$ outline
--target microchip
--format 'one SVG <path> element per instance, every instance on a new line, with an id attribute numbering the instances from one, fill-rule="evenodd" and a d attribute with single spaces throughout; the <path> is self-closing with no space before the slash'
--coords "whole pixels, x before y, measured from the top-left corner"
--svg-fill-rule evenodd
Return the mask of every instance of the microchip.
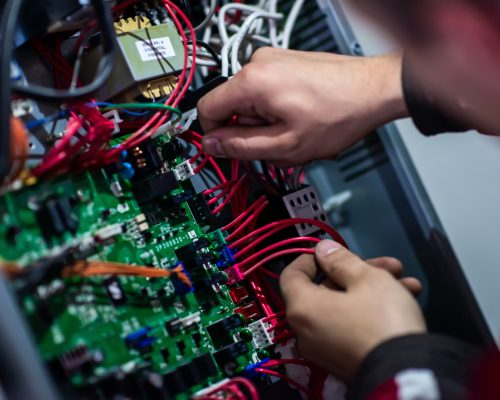
<path id="1" fill-rule="evenodd" d="M 127 302 L 127 298 L 123 289 L 120 283 L 116 277 L 112 277 L 107 279 L 103 282 L 108 296 L 112 303 L 116 307 L 124 304 Z"/>
<path id="2" fill-rule="evenodd" d="M 61 237 L 66 232 L 76 233 L 78 226 L 78 220 L 73 216 L 70 200 L 67 198 L 63 198 L 59 199 L 50 199 L 44 202 L 36 213 L 37 221 L 45 240 L 49 241 L 53 238 Z"/>
<path id="3" fill-rule="evenodd" d="M 170 193 L 174 190 L 178 188 L 178 184 L 173 173 L 169 171 L 168 173 L 154 176 L 135 182 L 134 183 L 132 190 L 139 205 L 144 205 L 159 200 L 164 196 Z"/>

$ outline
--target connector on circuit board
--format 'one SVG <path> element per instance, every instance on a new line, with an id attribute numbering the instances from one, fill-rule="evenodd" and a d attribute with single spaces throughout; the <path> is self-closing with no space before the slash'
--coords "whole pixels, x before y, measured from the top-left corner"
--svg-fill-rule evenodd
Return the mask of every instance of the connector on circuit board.
<path id="1" fill-rule="evenodd" d="M 248 329 L 252 332 L 253 336 L 252 342 L 255 348 L 260 349 L 267 347 L 273 344 L 273 340 L 275 335 L 273 331 L 268 331 L 269 328 L 272 328 L 272 326 L 269 322 L 265 322 L 261 319 L 247 326 Z"/>
<path id="2" fill-rule="evenodd" d="M 236 284 L 244 279 L 244 277 L 240 270 L 238 266 L 234 266 L 230 267 L 223 271 L 228 275 L 228 278 L 227 285 L 232 285 Z"/>
<path id="3" fill-rule="evenodd" d="M 193 166 L 189 160 L 186 161 L 176 166 L 173 170 L 176 179 L 181 182 L 187 180 L 195 175 L 194 171 Z"/>

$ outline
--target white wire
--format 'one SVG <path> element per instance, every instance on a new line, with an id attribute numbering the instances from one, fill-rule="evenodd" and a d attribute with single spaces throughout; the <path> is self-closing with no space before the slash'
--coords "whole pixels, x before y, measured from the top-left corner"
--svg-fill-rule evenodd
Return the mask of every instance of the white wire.
<path id="1" fill-rule="evenodd" d="M 233 43 L 236 37 L 236 35 L 235 35 L 228 39 L 227 43 L 225 43 L 222 49 L 221 54 L 222 70 L 221 75 L 225 77 L 229 77 L 229 53 Z"/>
<path id="2" fill-rule="evenodd" d="M 233 41 L 231 52 L 231 59 L 232 71 L 234 75 L 241 70 L 241 66 L 238 59 L 240 46 L 246 36 L 252 27 L 255 22 L 260 19 L 270 19 L 279 20 L 284 16 L 281 14 L 273 14 L 263 11 L 252 13 L 247 19 L 246 19 L 241 28 L 239 32 L 235 35 L 235 39 Z"/>
<path id="3" fill-rule="evenodd" d="M 285 22 L 283 30 L 280 32 L 278 21 L 285 17 L 278 12 L 278 0 L 259 0 L 252 5 L 236 3 L 230 3 L 223 5 L 217 13 L 213 16 L 203 31 L 203 41 L 220 50 L 222 65 L 222 76 L 229 76 L 237 73 L 242 69 L 241 65 L 249 61 L 256 46 L 262 45 L 276 47 L 289 48 L 291 37 L 304 4 L 306 0 L 295 0 Z M 200 58 L 201 75 L 207 76 L 209 72 L 208 67 L 215 65 L 211 61 Z M 228 23 L 226 17 L 231 12 L 242 12 L 242 19 L 237 23 Z M 207 6 L 206 11 L 211 11 Z"/>
<path id="4" fill-rule="evenodd" d="M 233 9 L 237 11 L 241 11 L 246 13 L 263 12 L 262 8 L 242 4 L 234 3 L 230 3 L 225 5 L 219 10 L 218 17 L 218 22 L 219 34 L 221 39 L 224 44 L 228 42 L 229 38 L 227 33 L 225 20 L 226 14 L 229 10 Z"/>
<path id="5" fill-rule="evenodd" d="M 288 17 L 283 31 L 282 42 L 281 47 L 287 49 L 289 48 L 290 44 L 291 37 L 296 23 L 298 19 L 300 12 L 304 4 L 305 0 L 296 0 L 291 9 Z"/>

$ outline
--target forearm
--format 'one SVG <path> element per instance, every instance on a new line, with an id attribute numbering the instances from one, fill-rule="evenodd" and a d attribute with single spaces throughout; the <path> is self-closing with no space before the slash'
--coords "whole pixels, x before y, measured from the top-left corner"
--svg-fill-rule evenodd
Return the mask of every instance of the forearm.
<path id="1" fill-rule="evenodd" d="M 424 87 L 417 79 L 411 65 L 407 59 L 403 59 L 402 64 L 402 83 L 404 96 L 409 114 L 417 127 L 423 134 L 428 136 L 448 132 L 462 132 L 473 128 L 453 117 L 443 109 L 439 102 L 429 89 Z"/>
<path id="2" fill-rule="evenodd" d="M 425 398 L 440 399 L 454 399 L 458 400 L 466 398 L 469 383 L 470 383 L 472 366 L 476 363 L 480 355 L 478 350 L 462 342 L 446 337 L 431 335 L 411 335 L 390 340 L 380 345 L 367 356 L 358 371 L 349 396 L 351 400 L 365 399 L 376 400 L 382 399 L 387 400 L 401 398 L 401 393 L 408 392 L 414 393 L 414 397 L 403 397 L 407 399 L 421 399 Z"/>

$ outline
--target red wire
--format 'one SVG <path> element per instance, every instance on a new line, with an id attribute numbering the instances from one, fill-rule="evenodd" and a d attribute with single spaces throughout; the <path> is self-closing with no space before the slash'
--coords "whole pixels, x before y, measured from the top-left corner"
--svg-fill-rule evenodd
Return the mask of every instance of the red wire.
<path id="1" fill-rule="evenodd" d="M 196 161 L 200 158 L 201 158 L 202 155 L 204 155 L 204 151 L 203 150 L 199 150 L 197 154 L 195 155 L 189 160 L 190 164 L 192 164 L 196 163 Z"/>
<path id="2" fill-rule="evenodd" d="M 261 236 L 257 239 L 252 241 L 252 242 L 241 249 L 236 253 L 235 258 L 240 258 L 254 248 L 276 233 L 281 231 L 283 229 L 280 227 L 278 227 Z M 232 243 L 229 247 L 229 248 L 234 249 L 234 247 Z"/>
<path id="3" fill-rule="evenodd" d="M 209 161 L 209 156 L 206 156 L 200 164 L 193 170 L 194 174 L 198 174 L 199 172 L 205 168 Z"/>
<path id="4" fill-rule="evenodd" d="M 293 244 L 307 242 L 319 243 L 320 239 L 312 237 L 298 237 L 284 240 L 269 246 L 263 249 L 246 259 L 236 264 L 240 269 L 244 266 L 257 260 L 264 255 L 273 251 L 281 247 L 284 247 Z M 235 258 L 240 258 L 236 257 L 239 253 L 235 254 Z"/>
<path id="5" fill-rule="evenodd" d="M 223 183 L 222 183 L 210 189 L 205 190 L 203 193 L 205 195 L 209 195 L 219 191 L 222 191 L 229 186 L 233 185 L 238 182 L 236 181 L 232 181 L 234 180 Z"/>
<path id="6" fill-rule="evenodd" d="M 285 228 L 299 224 L 310 224 L 318 227 L 330 235 L 338 242 L 347 248 L 347 245 L 342 237 L 333 228 L 326 224 L 322 222 L 312 219 L 296 218 L 292 218 L 274 222 L 267 225 L 263 227 L 258 229 L 233 243 L 228 247 L 232 249 L 235 248 L 249 240 L 250 240 L 259 235 L 268 231 L 270 231 L 274 228 L 280 228 L 279 230 L 285 229 Z"/>
<path id="7" fill-rule="evenodd" d="M 282 257 L 286 255 L 295 254 L 307 254 L 314 255 L 316 250 L 305 248 L 295 248 L 293 249 L 289 249 L 280 251 L 270 255 L 257 263 L 252 267 L 243 273 L 244 278 L 249 275 L 263 266 L 269 262 L 275 259 Z"/>
<path id="8" fill-rule="evenodd" d="M 227 179 L 222 171 L 222 170 L 215 160 L 214 161 L 213 157 L 209 157 L 209 161 L 211 164 L 222 183 L 224 183 L 228 182 Z M 193 140 L 192 144 L 199 149 L 203 148 L 201 144 L 194 141 Z"/>
<path id="9" fill-rule="evenodd" d="M 226 241 L 229 242 L 233 240 L 237 237 L 242 233 L 244 233 L 244 230 L 253 223 L 255 223 L 268 205 L 269 205 L 269 201 L 264 201 L 253 213 L 247 220 L 230 235 L 226 238 Z"/>
<path id="10" fill-rule="evenodd" d="M 282 317 L 286 315 L 286 311 L 281 311 L 269 316 L 268 316 L 263 319 L 263 322 L 267 322 L 273 319 Z"/>
<path id="11" fill-rule="evenodd" d="M 243 175 L 240 179 L 231 190 L 231 191 L 224 201 L 217 207 L 212 211 L 212 215 L 216 215 L 219 213 L 226 207 L 235 195 L 243 183 L 247 178 L 247 175 Z"/>
<path id="12" fill-rule="evenodd" d="M 258 199 L 245 211 L 230 223 L 222 228 L 221 229 L 222 231 L 226 231 L 233 228 L 233 227 L 237 225 L 252 213 L 254 209 L 261 205 L 266 200 L 266 196 L 264 195 Z"/>
<path id="13" fill-rule="evenodd" d="M 273 326 L 267 329 L 267 332 L 271 332 L 279 328 L 280 328 L 284 327 L 288 325 L 288 321 L 284 320 L 286 321 L 281 321 Z"/>
<path id="14" fill-rule="evenodd" d="M 228 187 L 227 187 L 220 193 L 216 195 L 209 200 L 208 200 L 207 204 L 211 205 L 216 203 L 218 202 L 232 190 L 232 188 Z"/>
<path id="15" fill-rule="evenodd" d="M 261 287 L 261 280 L 259 276 L 254 276 L 249 279 L 251 283 L 251 287 L 255 295 L 255 297 L 261 306 L 261 307 L 266 315 L 267 316 L 275 314 L 267 301 L 267 298 L 264 296 L 263 291 Z"/>
<path id="16" fill-rule="evenodd" d="M 288 383 L 292 386 L 299 390 L 307 396 L 307 398 L 310 398 L 310 390 L 305 387 L 298 382 L 279 372 L 263 368 L 255 368 L 255 372 L 257 372 L 263 374 L 277 377 L 283 380 Z"/>
<path id="17" fill-rule="evenodd" d="M 285 310 L 285 305 L 282 299 L 276 292 L 276 291 L 270 284 L 264 275 L 272 275 L 272 279 L 279 279 L 278 275 L 271 272 L 266 269 L 262 269 L 257 271 L 256 275 L 260 278 L 263 286 L 266 290 L 266 295 L 269 296 L 270 300 L 277 306 L 278 310 Z"/>

